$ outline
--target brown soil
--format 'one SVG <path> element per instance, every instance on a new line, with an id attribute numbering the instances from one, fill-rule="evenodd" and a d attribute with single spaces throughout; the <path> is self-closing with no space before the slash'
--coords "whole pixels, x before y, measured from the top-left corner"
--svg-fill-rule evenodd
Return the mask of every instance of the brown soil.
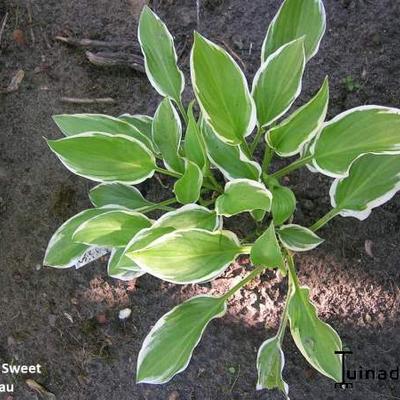
<path id="1" fill-rule="evenodd" d="M 0 290 L 0 363 L 42 364 L 45 373 L 31 376 L 61 400 L 146 399 L 216 400 L 223 399 L 282 399 L 278 392 L 255 392 L 256 375 L 255 360 L 258 346 L 276 330 L 285 293 L 285 282 L 270 272 L 238 294 L 231 303 L 228 316 L 210 324 L 187 370 L 163 386 L 136 385 L 134 381 L 136 358 L 145 335 L 160 316 L 184 299 L 202 292 L 221 292 L 245 274 L 246 262 L 234 265 L 223 277 L 208 285 L 174 286 L 145 275 L 136 282 L 120 283 L 107 277 L 103 260 L 79 270 L 60 271 L 40 267 L 50 234 L 68 217 L 89 206 L 87 191 L 92 184 L 67 172 L 47 148 L 43 136 L 50 138 L 60 137 L 51 119 L 52 113 L 99 112 L 115 115 L 125 112 L 153 113 L 159 99 L 143 75 L 124 68 L 104 69 L 90 65 L 81 51 L 52 41 L 57 34 L 105 40 L 133 40 L 141 0 L 86 0 L 32 1 L 32 24 L 24 0 L 4 0 L 0 4 L 0 18 L 8 12 L 8 20 L 1 40 L 0 61 L 0 87 L 4 89 L 19 68 L 25 71 L 25 78 L 16 92 L 0 96 L 0 243 L 1 265 Z M 399 308 L 400 256 L 400 203 L 398 196 L 387 205 L 374 211 L 366 222 L 338 218 L 320 233 L 327 240 L 318 250 L 297 258 L 302 282 L 310 286 L 321 317 L 333 325 L 352 352 L 350 366 L 356 368 L 393 368 L 400 364 Z M 330 75 L 331 91 L 330 117 L 350 107 L 369 103 L 399 107 L 400 79 L 400 3 L 392 0 L 326 0 L 328 27 L 319 55 L 308 65 L 302 102 L 320 86 L 325 75 Z M 280 0 L 221 1 L 200 1 L 200 31 L 212 39 L 226 43 L 245 63 L 247 77 L 252 78 L 259 62 L 259 51 L 266 27 L 279 6 Z M 291 399 L 337 400 L 400 399 L 400 381 L 357 382 L 352 390 L 343 392 L 308 366 L 288 336 L 285 340 L 286 365 L 284 375 L 290 386 Z M 303 171 L 290 178 L 299 201 L 295 220 L 308 225 L 329 210 L 328 179 Z M 159 0 L 152 3 L 180 43 L 188 42 L 181 59 L 186 72 L 192 31 L 196 26 L 196 1 Z M 61 104 L 60 96 L 89 97 L 113 97 L 118 103 L 110 106 L 82 106 Z M 13 399 L 23 400 L 39 398 L 18 376 Z M 143 192 L 152 199 L 166 198 L 167 192 L 154 180 L 142 186 Z M 118 310 L 128 306 L 134 311 L 125 324 L 118 320 Z M 9 376 L 0 375 L 0 383 L 13 382 Z M 356 83 L 356 88 L 342 82 L 346 77 Z"/>

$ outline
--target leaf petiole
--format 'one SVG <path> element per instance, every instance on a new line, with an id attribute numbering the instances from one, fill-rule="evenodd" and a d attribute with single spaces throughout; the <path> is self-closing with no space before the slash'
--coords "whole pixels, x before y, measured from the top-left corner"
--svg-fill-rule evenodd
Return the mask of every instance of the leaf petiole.
<path id="1" fill-rule="evenodd" d="M 214 203 L 215 201 L 216 200 L 212 198 L 212 199 L 207 200 L 203 200 L 201 204 L 202 206 L 206 207 Z"/>
<path id="2" fill-rule="evenodd" d="M 271 162 L 274 154 L 274 150 L 266 143 L 263 160 L 262 165 L 262 172 L 263 170 L 266 174 L 268 171 L 268 169 Z"/>
<path id="3" fill-rule="evenodd" d="M 246 245 L 242 246 L 241 251 L 242 254 L 250 254 L 252 246 L 251 244 L 244 244 Z"/>
<path id="4" fill-rule="evenodd" d="M 243 139 L 243 141 L 241 145 L 240 146 L 245 154 L 250 158 L 252 153 L 250 148 L 249 145 L 245 139 Z"/>
<path id="5" fill-rule="evenodd" d="M 188 116 L 186 111 L 181 100 L 177 101 L 176 103 L 179 110 L 184 120 L 186 125 L 188 124 Z"/>
<path id="6" fill-rule="evenodd" d="M 288 309 L 291 293 L 292 295 L 292 287 L 293 283 L 297 288 L 299 284 L 297 276 L 295 269 L 293 260 L 293 256 L 289 253 L 287 253 L 286 258 L 287 263 L 289 272 L 288 287 L 287 295 L 284 308 L 281 319 L 277 334 L 276 335 L 282 345 L 288 322 Z"/>
<path id="7" fill-rule="evenodd" d="M 157 167 L 155 171 L 162 174 L 176 178 L 180 178 L 182 175 L 178 173 L 159 167 Z M 214 191 L 221 193 L 224 191 L 220 185 L 216 186 L 213 184 L 209 184 L 205 182 L 203 182 L 203 186 L 208 189 Z"/>
<path id="8" fill-rule="evenodd" d="M 291 292 L 291 281 L 289 278 L 288 283 L 288 290 L 284 308 L 281 319 L 279 327 L 276 336 L 281 344 L 282 344 L 285 335 L 286 329 L 288 322 L 288 308 Z"/>
<path id="9" fill-rule="evenodd" d="M 234 294 L 234 293 L 245 285 L 260 274 L 265 270 L 265 266 L 258 266 L 249 274 L 242 280 L 237 284 L 231 288 L 228 292 L 224 294 L 221 298 L 222 301 L 225 301 Z"/>
<path id="10" fill-rule="evenodd" d="M 297 275 L 294 264 L 293 255 L 288 250 L 287 255 L 287 262 L 289 274 L 289 282 L 290 280 L 292 285 L 293 283 L 295 290 L 300 289 L 300 283 L 298 278 Z"/>
<path id="11" fill-rule="evenodd" d="M 180 178 L 182 175 L 179 173 L 174 172 L 160 167 L 157 167 L 155 170 L 156 172 L 169 176 L 177 178 Z"/>
<path id="12" fill-rule="evenodd" d="M 294 171 L 304 166 L 312 160 L 313 156 L 309 154 L 309 156 L 304 157 L 297 160 L 285 167 L 281 169 L 270 175 L 270 177 L 272 177 L 276 179 L 278 179 L 293 171 Z"/>
<path id="13" fill-rule="evenodd" d="M 254 152 L 257 147 L 262 136 L 264 132 L 264 131 L 263 127 L 257 127 L 257 132 L 253 141 L 250 147 L 250 153 L 252 156 Z"/>
<path id="14" fill-rule="evenodd" d="M 177 202 L 176 198 L 170 198 L 172 199 L 168 199 L 161 202 L 147 207 L 142 210 L 141 212 L 144 213 L 150 212 L 154 210 L 161 209 L 170 211 L 175 209 L 172 207 L 168 207 L 169 205 L 177 203 Z M 140 211 L 140 210 L 141 209 L 137 210 Z"/>
<path id="15" fill-rule="evenodd" d="M 223 193 L 224 189 L 223 188 L 217 181 L 212 172 L 210 170 L 210 174 L 208 175 L 207 176 L 208 180 L 209 178 L 210 180 L 216 189 L 218 189 L 219 192 Z"/>
<path id="16" fill-rule="evenodd" d="M 339 214 L 340 210 L 339 210 L 335 208 L 333 209 L 332 209 L 326 214 L 312 225 L 309 229 L 314 232 L 320 229 L 321 228 L 332 219 Z"/>

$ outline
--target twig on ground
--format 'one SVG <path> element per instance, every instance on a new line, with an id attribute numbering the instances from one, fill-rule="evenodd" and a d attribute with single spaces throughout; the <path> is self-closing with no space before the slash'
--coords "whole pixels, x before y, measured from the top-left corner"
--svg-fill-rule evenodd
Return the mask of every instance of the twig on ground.
<path id="1" fill-rule="evenodd" d="M 249 50 L 248 55 L 251 56 L 253 46 L 253 42 L 251 42 L 249 46 Z"/>
<path id="2" fill-rule="evenodd" d="M 139 45 L 135 44 L 134 42 L 120 41 L 109 41 L 94 40 L 85 38 L 81 39 L 69 38 L 71 37 L 56 36 L 55 40 L 72 46 L 91 49 L 91 51 L 86 51 L 86 56 L 91 63 L 98 66 L 114 67 L 119 66 L 127 67 L 139 72 L 144 73 L 144 62 Z M 98 48 L 109 49 L 112 51 L 104 51 L 96 52 L 92 51 L 92 48 Z"/>
<path id="3" fill-rule="evenodd" d="M 224 45 L 229 51 L 233 57 L 237 59 L 241 65 L 244 71 L 245 69 L 246 71 L 246 65 L 238 54 L 223 40 L 221 39 L 217 40 Z"/>
<path id="4" fill-rule="evenodd" d="M 104 98 L 82 98 L 66 97 L 64 96 L 60 98 L 60 101 L 64 103 L 77 104 L 115 104 L 116 100 L 112 98 L 108 97 Z"/>
<path id="5" fill-rule="evenodd" d="M 89 62 L 97 66 L 103 66 L 107 67 L 120 66 L 128 67 L 137 71 L 143 73 L 145 72 L 144 67 L 144 62 L 143 57 L 137 55 L 120 52 L 102 52 L 94 53 L 86 50 L 86 57 L 88 58 Z"/>
<path id="6" fill-rule="evenodd" d="M 36 392 L 42 397 L 46 400 L 56 400 L 56 396 L 52 393 L 50 392 L 44 387 L 43 386 L 32 379 L 27 379 L 25 382 L 29 388 Z"/>
<path id="7" fill-rule="evenodd" d="M 7 22 L 8 17 L 8 13 L 7 11 L 2 21 L 2 23 L 0 29 L 0 47 L 1 45 L 1 41 L 4 30 Z"/>
<path id="8" fill-rule="evenodd" d="M 55 36 L 55 40 L 72 46 L 79 47 L 87 47 L 110 48 L 131 48 L 134 50 L 139 50 L 139 46 L 136 45 L 134 41 L 108 41 L 94 40 L 85 38 L 81 39 L 77 39 L 69 37 Z"/>

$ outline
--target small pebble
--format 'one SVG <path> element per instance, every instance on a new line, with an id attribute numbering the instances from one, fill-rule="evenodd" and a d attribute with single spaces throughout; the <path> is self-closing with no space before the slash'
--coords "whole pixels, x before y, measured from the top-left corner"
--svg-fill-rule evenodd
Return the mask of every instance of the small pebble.
<path id="1" fill-rule="evenodd" d="M 79 301 L 75 298 L 71 298 L 70 300 L 73 305 L 78 305 L 79 303 Z"/>
<path id="2" fill-rule="evenodd" d="M 124 320 L 130 317 L 130 316 L 132 312 L 133 311 L 129 308 L 126 308 L 119 311 L 119 318 L 120 320 Z"/>
<path id="3" fill-rule="evenodd" d="M 168 396 L 168 400 L 179 400 L 180 398 L 179 393 L 176 391 L 171 392 Z"/>
<path id="4" fill-rule="evenodd" d="M 72 323 L 74 323 L 73 317 L 68 313 L 66 312 L 64 312 L 64 316 Z"/>
<path id="5" fill-rule="evenodd" d="M 50 314 L 48 317 L 49 324 L 51 327 L 55 327 L 56 325 L 57 316 L 53 314 Z"/>
<path id="6" fill-rule="evenodd" d="M 365 240 L 364 248 L 365 246 L 365 251 L 369 257 L 374 258 L 374 255 L 372 250 L 373 242 L 371 240 L 367 239 L 368 240 Z"/>
<path id="7" fill-rule="evenodd" d="M 96 319 L 99 324 L 105 324 L 109 321 L 107 321 L 107 316 L 103 313 L 96 315 Z"/>

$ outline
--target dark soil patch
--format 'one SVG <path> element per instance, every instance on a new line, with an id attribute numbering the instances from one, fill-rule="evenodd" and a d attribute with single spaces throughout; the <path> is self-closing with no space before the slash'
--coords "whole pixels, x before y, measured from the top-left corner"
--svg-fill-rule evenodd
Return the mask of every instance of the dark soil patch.
<path id="1" fill-rule="evenodd" d="M 8 21 L 1 41 L 0 60 L 0 87 L 6 87 L 18 68 L 26 72 L 18 92 L 0 96 L 0 263 L 0 362 L 42 364 L 45 370 L 42 376 L 32 376 L 60 399 L 151 399 L 211 400 L 228 399 L 282 399 L 279 393 L 256 392 L 256 352 L 263 340 L 273 334 L 277 326 L 285 292 L 285 283 L 270 272 L 235 297 L 228 316 L 211 324 L 195 353 L 188 369 L 164 386 L 135 385 L 134 380 L 136 357 L 145 335 L 158 318 L 173 306 L 196 293 L 224 290 L 245 273 L 243 265 L 235 264 L 226 275 L 209 285 L 177 287 L 146 276 L 126 285 L 107 278 L 103 261 L 77 271 L 58 271 L 41 267 L 44 250 L 53 231 L 68 217 L 89 206 L 87 192 L 92 183 L 69 174 L 48 150 L 42 136 L 53 138 L 60 136 L 51 120 L 52 113 L 102 112 L 112 115 L 128 112 L 153 113 L 159 99 L 144 76 L 127 69 L 101 69 L 88 64 L 82 52 L 56 43 L 51 39 L 58 34 L 106 40 L 133 40 L 141 0 L 32 1 L 32 25 L 29 21 L 25 0 L 6 0 L 0 4 L 0 18 L 8 11 Z M 328 240 L 317 251 L 298 258 L 301 281 L 310 286 L 321 316 L 335 327 L 353 353 L 351 367 L 390 368 L 400 364 L 399 312 L 400 204 L 398 196 L 386 206 L 373 212 L 366 222 L 339 218 L 320 233 Z M 325 75 L 330 75 L 331 91 L 330 117 L 350 107 L 369 103 L 399 107 L 400 79 L 400 3 L 392 0 L 326 0 L 328 29 L 319 54 L 308 66 L 302 100 L 306 100 L 320 85 Z M 259 51 L 266 27 L 279 6 L 279 0 L 223 1 L 201 1 L 199 30 L 212 39 L 226 43 L 244 61 L 247 77 L 252 78 L 259 62 Z M 339 392 L 331 382 L 308 367 L 288 336 L 285 342 L 286 361 L 285 374 L 293 399 L 338 400 L 400 399 L 400 381 L 360 382 L 349 392 Z M 296 222 L 309 224 L 328 210 L 328 180 L 305 171 L 293 175 L 288 183 L 294 186 L 299 201 Z M 196 28 L 196 1 L 156 1 L 155 7 L 179 41 L 189 43 L 181 59 L 187 73 L 191 29 Z M 59 103 L 63 95 L 79 97 L 113 97 L 118 103 L 110 106 L 76 106 Z M 143 192 L 153 199 L 166 198 L 167 192 L 154 181 L 143 185 Z M 22 400 L 38 398 L 18 377 L 14 399 Z M 118 310 L 127 306 L 134 311 L 126 324 L 118 321 Z M 365 253 L 365 240 L 372 241 L 373 258 Z M 11 381 L 6 376 L 0 376 L 0 383 Z"/>

